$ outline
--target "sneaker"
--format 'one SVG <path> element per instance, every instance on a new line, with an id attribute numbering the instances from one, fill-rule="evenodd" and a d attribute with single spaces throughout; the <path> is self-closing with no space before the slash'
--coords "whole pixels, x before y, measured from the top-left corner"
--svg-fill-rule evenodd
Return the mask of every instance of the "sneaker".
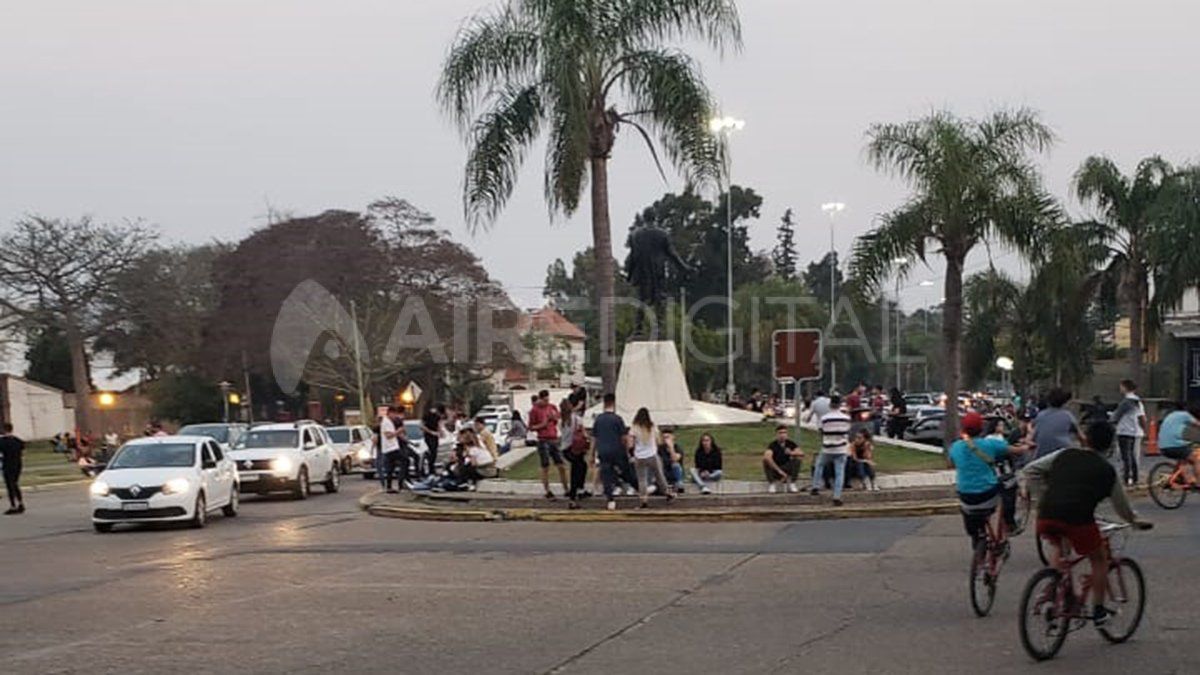
<path id="1" fill-rule="evenodd" d="M 4 515 L 15 515 L 19 513 L 18 509 L 14 507 L 10 508 L 4 512 Z"/>
<path id="2" fill-rule="evenodd" d="M 404 488 L 408 489 L 409 491 L 413 490 L 415 484 L 410 480 L 405 480 L 403 483 Z"/>
<path id="3" fill-rule="evenodd" d="M 386 491 L 387 494 L 397 494 L 398 492 L 399 491 L 393 488 L 387 488 Z"/>
<path id="4" fill-rule="evenodd" d="M 813 496 L 817 496 L 819 493 L 819 489 L 814 487 L 810 489 L 810 495 Z"/>
<path id="5" fill-rule="evenodd" d="M 787 491 L 790 493 L 795 493 L 799 492 L 799 487 L 793 482 L 788 485 Z"/>
<path id="6" fill-rule="evenodd" d="M 709 487 L 705 486 L 705 487 L 701 488 L 701 494 L 708 495 L 710 495 L 712 491 Z"/>
<path id="7" fill-rule="evenodd" d="M 648 494 L 653 495 L 658 493 L 658 486 L 656 485 L 651 485 L 648 489 Z"/>
<path id="8" fill-rule="evenodd" d="M 547 490 L 544 496 L 546 500 L 552 501 L 557 500 L 555 496 L 551 491 Z"/>
<path id="9" fill-rule="evenodd" d="M 1113 612 L 1102 605 L 1098 605 L 1094 607 L 1091 619 L 1096 627 L 1100 627 L 1104 626 Z"/>
<path id="10" fill-rule="evenodd" d="M 669 491 L 665 493 L 665 497 L 668 502 L 673 500 L 675 499 L 675 495 L 671 493 Z"/>
<path id="11" fill-rule="evenodd" d="M 627 486 L 624 490 L 624 495 L 627 496 L 633 496 L 636 494 L 636 490 L 634 488 L 630 487 Z"/>
<path id="12" fill-rule="evenodd" d="M 832 503 L 834 507 L 839 507 L 843 505 L 843 501 L 840 499 L 833 499 Z"/>
<path id="13" fill-rule="evenodd" d="M 571 501 L 568 505 L 569 510 L 577 510 L 581 508 L 580 504 L 575 501 Z"/>
<path id="14" fill-rule="evenodd" d="M 772 482 L 772 483 L 769 484 L 767 491 L 770 494 L 774 494 L 777 492 L 777 488 L 776 484 Z"/>
<path id="15" fill-rule="evenodd" d="M 607 502 L 606 506 L 607 510 L 611 511 L 615 511 L 616 509 L 616 502 L 611 500 Z"/>
<path id="16" fill-rule="evenodd" d="M 640 509 L 648 509 L 649 507 L 649 503 L 647 502 L 641 502 L 639 506 Z"/>

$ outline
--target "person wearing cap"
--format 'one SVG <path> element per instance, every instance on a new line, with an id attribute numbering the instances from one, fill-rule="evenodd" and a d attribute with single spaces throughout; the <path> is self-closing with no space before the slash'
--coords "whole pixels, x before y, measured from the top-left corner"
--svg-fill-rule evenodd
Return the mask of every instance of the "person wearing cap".
<path id="1" fill-rule="evenodd" d="M 949 458 L 956 471 L 956 482 L 964 526 L 974 548 L 984 539 L 986 524 L 998 505 L 1003 501 L 1006 521 L 1010 528 L 1014 525 L 1013 518 L 1016 490 L 1003 490 L 996 468 L 998 462 L 1014 454 L 1023 454 L 1028 448 L 1023 445 L 1011 445 L 1004 439 L 984 436 L 985 421 L 982 415 L 976 412 L 970 412 L 961 419 L 961 438 L 952 444 L 949 453 Z"/>

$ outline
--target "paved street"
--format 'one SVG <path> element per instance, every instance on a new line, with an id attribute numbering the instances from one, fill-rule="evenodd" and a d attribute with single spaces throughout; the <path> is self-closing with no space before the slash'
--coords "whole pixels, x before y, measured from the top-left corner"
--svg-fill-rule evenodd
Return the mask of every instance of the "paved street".
<path id="1" fill-rule="evenodd" d="M 83 486 L 32 493 L 29 516 L 0 520 L 0 666 L 4 673 L 103 672 L 489 672 L 635 673 L 656 671 L 744 673 L 1028 672 L 1031 667 L 1018 642 L 1016 613 L 1019 591 L 1037 563 L 1028 536 L 1019 539 L 992 618 L 974 619 L 966 599 L 966 546 L 956 518 L 696 525 L 411 522 L 368 517 L 356 510 L 356 499 L 373 484 L 354 479 L 336 496 L 316 495 L 307 502 L 247 499 L 237 519 L 214 517 L 207 530 L 155 529 L 95 535 L 87 521 Z M 1158 528 L 1131 541 L 1129 549 L 1145 566 L 1150 586 L 1147 619 L 1133 643 L 1109 647 L 1091 630 L 1074 633 L 1057 660 L 1038 668 L 1041 672 L 1187 672 L 1193 660 L 1197 591 L 1175 581 L 1200 555 L 1200 503 L 1170 514 L 1141 503 Z"/>

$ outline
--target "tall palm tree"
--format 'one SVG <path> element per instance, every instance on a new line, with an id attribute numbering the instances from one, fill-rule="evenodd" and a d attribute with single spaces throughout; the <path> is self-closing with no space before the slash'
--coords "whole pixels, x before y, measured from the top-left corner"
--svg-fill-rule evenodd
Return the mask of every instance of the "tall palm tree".
<path id="1" fill-rule="evenodd" d="M 1186 207 L 1187 172 L 1180 172 L 1159 156 L 1142 159 L 1131 176 L 1125 176 L 1111 159 L 1093 156 L 1084 161 L 1074 176 L 1075 195 L 1083 203 L 1094 207 L 1100 217 L 1094 224 L 1110 255 L 1104 273 L 1117 282 L 1119 301 L 1123 304 L 1130 323 L 1129 378 L 1141 381 L 1145 349 L 1161 323 L 1162 309 L 1177 303 L 1185 285 L 1195 285 L 1195 276 L 1180 273 L 1183 260 L 1177 254 L 1185 250 L 1196 251 L 1195 223 L 1180 222 L 1181 206 Z M 1155 287 L 1152 295 L 1151 280 L 1162 280 Z"/>
<path id="2" fill-rule="evenodd" d="M 880 225 L 856 241 L 850 271 L 862 289 L 875 293 L 893 270 L 903 277 L 916 262 L 925 262 L 930 252 L 941 254 L 945 260 L 943 335 L 946 359 L 945 387 L 949 402 L 955 401 L 960 386 L 963 315 L 963 276 L 966 257 L 977 246 L 995 240 L 1023 251 L 1031 249 L 1041 228 L 1057 218 L 1057 207 L 1042 189 L 1040 175 L 1028 155 L 1043 152 L 1053 143 L 1054 136 L 1032 110 L 999 111 L 982 120 L 963 119 L 942 111 L 907 123 L 875 125 L 868 130 L 867 155 L 876 168 L 904 179 L 914 191 L 906 205 L 882 217 Z M 944 441 L 947 446 L 956 438 L 959 420 L 955 404 L 947 405 Z"/>
<path id="3" fill-rule="evenodd" d="M 544 193 L 551 212 L 575 213 L 589 180 L 599 314 L 602 380 L 607 391 L 615 388 L 614 327 L 611 299 L 615 288 L 608 197 L 608 163 L 619 131 L 628 128 L 646 142 L 661 174 L 662 168 L 652 137 L 656 136 L 666 156 L 691 183 L 719 181 L 724 163 L 723 146 L 707 127 L 716 105 L 695 61 L 682 51 L 667 45 L 674 40 L 702 39 L 718 50 L 741 47 L 741 26 L 733 0 L 510 0 L 494 10 L 474 16 L 461 29 L 443 66 L 437 93 L 441 106 L 459 125 L 469 144 L 463 195 L 467 219 L 472 228 L 492 223 L 511 195 L 523 159 L 543 130 L 548 135 L 544 174 Z"/>

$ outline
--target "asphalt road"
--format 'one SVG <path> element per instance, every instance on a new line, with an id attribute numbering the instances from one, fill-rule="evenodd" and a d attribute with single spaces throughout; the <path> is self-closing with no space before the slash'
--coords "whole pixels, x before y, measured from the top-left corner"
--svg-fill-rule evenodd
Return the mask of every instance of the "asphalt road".
<path id="1" fill-rule="evenodd" d="M 337 496 L 316 495 L 307 502 L 245 499 L 238 519 L 213 518 L 205 531 L 156 528 L 95 535 L 87 521 L 84 486 L 33 493 L 26 516 L 0 519 L 0 673 L 211 672 L 577 673 L 710 672 L 963 673 L 1028 672 L 1034 667 L 1018 644 L 1016 608 L 1023 583 L 1038 567 L 1029 536 L 1018 539 L 992 617 L 976 620 L 968 606 L 966 581 L 967 547 L 956 517 L 781 524 L 467 523 L 412 522 L 369 517 L 356 510 L 356 498 L 373 485 L 354 479 Z M 1171 514 L 1140 503 L 1157 528 L 1132 538 L 1127 549 L 1148 571 L 1148 617 L 1133 642 L 1111 647 L 1090 629 L 1073 634 L 1057 660 L 1037 667 L 1038 672 L 1147 673 L 1194 672 L 1197 589 L 1189 574 L 1200 557 L 1200 499 Z"/>

